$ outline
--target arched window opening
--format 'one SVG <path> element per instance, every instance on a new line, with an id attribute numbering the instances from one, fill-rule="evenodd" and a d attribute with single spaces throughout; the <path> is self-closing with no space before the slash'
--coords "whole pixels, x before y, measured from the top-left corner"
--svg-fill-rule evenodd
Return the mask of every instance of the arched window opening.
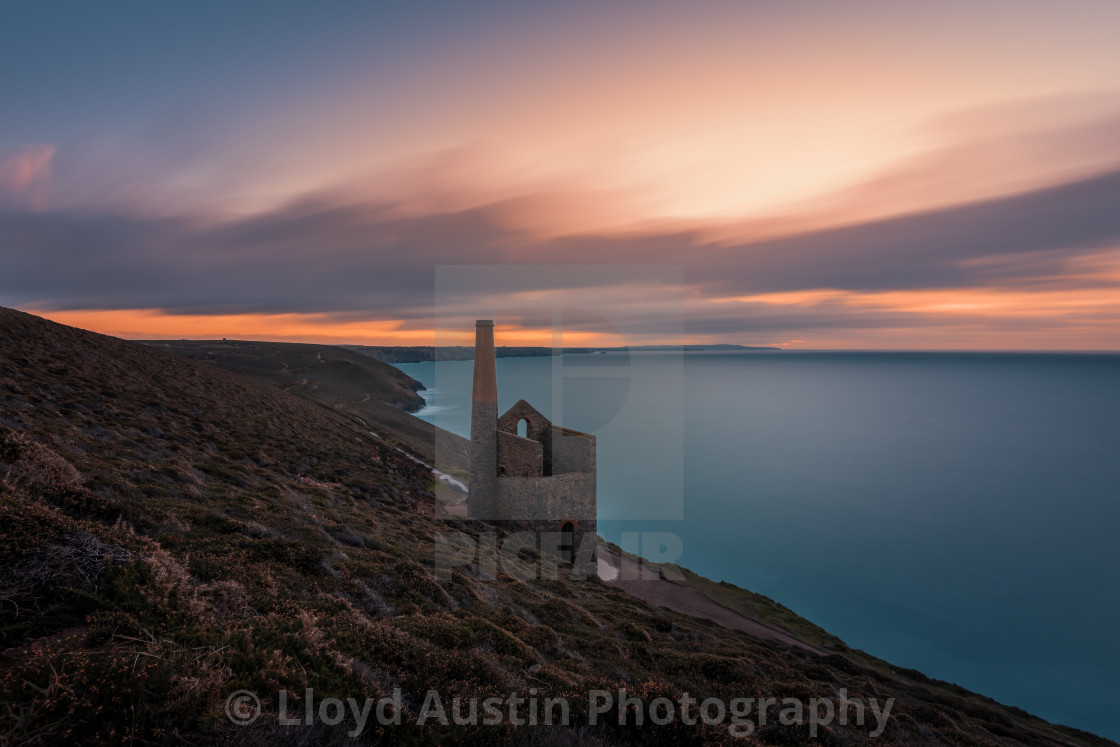
<path id="1" fill-rule="evenodd" d="M 517 435 L 524 438 L 528 438 L 529 423 L 527 419 L 523 418 L 518 421 L 517 430 Z"/>

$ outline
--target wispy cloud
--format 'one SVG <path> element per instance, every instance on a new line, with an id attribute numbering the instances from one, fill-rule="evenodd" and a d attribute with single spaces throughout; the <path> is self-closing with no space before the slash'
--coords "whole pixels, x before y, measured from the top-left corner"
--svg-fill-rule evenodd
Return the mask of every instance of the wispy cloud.
<path id="1" fill-rule="evenodd" d="M 45 209 L 47 205 L 47 193 L 52 164 L 56 151 L 54 144 L 29 144 L 0 153 L 0 207 L 5 203 L 16 206 L 23 206 L 39 210 Z"/>
<path id="2" fill-rule="evenodd" d="M 511 229 L 502 218 L 504 204 L 443 213 L 404 216 L 390 205 L 346 204 L 309 200 L 261 215 L 215 225 L 190 219 L 153 219 L 60 212 L 10 212 L 0 217 L 0 292 L 11 305 L 48 309 L 161 309 L 171 314 L 203 315 L 270 314 L 348 314 L 379 322 L 430 319 L 434 267 L 457 264 L 681 264 L 689 294 L 689 331 L 691 335 L 759 342 L 810 334 L 819 344 L 826 332 L 890 328 L 920 330 L 942 324 L 980 329 L 1010 322 L 1022 334 L 1025 308 L 1049 308 L 1055 314 L 1030 316 L 1037 330 L 1093 318 L 1096 325 L 1120 322 L 1107 290 L 1115 286 L 1120 244 L 1120 171 L 1022 194 L 860 224 L 734 245 L 707 243 L 698 232 L 685 230 L 540 238 Z M 516 291 L 613 294 L 593 274 Z M 649 309 L 628 311 L 656 318 L 656 294 L 650 293 Z M 512 294 L 514 290 L 495 286 L 492 295 Z M 1016 345 L 1030 347 L 1024 334 L 1016 335 Z M 463 298 L 465 317 L 472 299 Z"/>
<path id="3" fill-rule="evenodd" d="M 234 334 L 309 339 L 383 335 L 386 340 L 429 333 L 436 266 L 468 264 L 670 265 L 683 267 L 689 337 L 763 344 L 799 338 L 804 346 L 1115 347 L 1120 310 L 1109 300 L 1120 279 L 1120 131 L 1109 97 L 1085 97 L 1058 118 L 1040 101 L 1006 105 L 936 126 L 948 143 L 827 197 L 745 221 L 649 218 L 640 195 L 613 189 L 586 189 L 578 178 L 505 171 L 473 147 L 400 160 L 375 175 L 347 180 L 240 216 L 225 209 L 167 209 L 173 203 L 129 198 L 143 191 L 148 167 L 121 168 L 102 200 L 82 200 L 81 193 L 96 184 L 94 165 L 118 150 L 58 154 L 53 146 L 27 146 L 0 158 L 0 186 L 10 196 L 0 207 L 0 303 L 27 308 L 76 313 L 133 336 L 186 336 Z M 539 276 L 535 287 L 477 289 L 441 297 L 469 319 L 481 293 L 515 302 L 517 292 L 552 293 L 570 306 L 611 303 L 643 322 L 652 339 L 664 325 L 656 288 L 625 289 L 593 269 L 580 276 Z M 27 196 L 48 187 L 67 198 L 31 205 Z M 515 320 L 530 333 L 534 319 Z"/>

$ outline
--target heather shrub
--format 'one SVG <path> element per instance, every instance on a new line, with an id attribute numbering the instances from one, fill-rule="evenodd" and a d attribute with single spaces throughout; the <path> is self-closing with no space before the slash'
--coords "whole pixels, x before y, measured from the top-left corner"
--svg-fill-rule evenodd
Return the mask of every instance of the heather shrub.
<path id="1" fill-rule="evenodd" d="M 25 435 L 8 430 L 0 435 L 0 478 L 14 484 L 28 484 L 59 488 L 77 487 L 81 484 L 82 478 L 78 470 L 65 459 L 43 444 L 31 440 Z"/>

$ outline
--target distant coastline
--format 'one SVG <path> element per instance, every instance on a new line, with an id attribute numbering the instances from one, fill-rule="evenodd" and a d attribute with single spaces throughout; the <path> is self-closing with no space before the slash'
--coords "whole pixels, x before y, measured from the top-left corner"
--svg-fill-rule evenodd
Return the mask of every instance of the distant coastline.
<path id="1" fill-rule="evenodd" d="M 671 345 L 651 345 L 608 347 L 569 347 L 565 348 L 500 346 L 495 349 L 497 358 L 524 357 L 547 357 L 556 355 L 591 354 L 614 352 L 777 352 L 783 349 L 778 347 L 748 346 L 729 344 L 686 344 L 677 346 Z M 345 349 L 365 355 L 387 363 L 413 363 L 433 361 L 449 361 L 472 360 L 474 353 L 472 346 L 384 346 L 340 345 Z"/>

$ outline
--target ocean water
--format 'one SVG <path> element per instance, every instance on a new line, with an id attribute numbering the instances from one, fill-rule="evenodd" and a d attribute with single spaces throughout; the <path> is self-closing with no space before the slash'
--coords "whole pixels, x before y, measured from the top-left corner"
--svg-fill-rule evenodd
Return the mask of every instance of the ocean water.
<path id="1" fill-rule="evenodd" d="M 1120 712 L 1120 354 L 880 353 L 783 351 L 779 353 L 626 353 L 498 360 L 500 408 L 524 398 L 564 425 L 596 433 L 599 445 L 599 534 L 618 543 L 622 532 L 671 531 L 683 540 L 681 564 L 715 580 L 726 580 L 774 598 L 859 649 L 1060 722 L 1120 740 L 1115 714 Z M 398 366 L 431 388 L 421 417 L 468 436 L 471 361 Z"/>

